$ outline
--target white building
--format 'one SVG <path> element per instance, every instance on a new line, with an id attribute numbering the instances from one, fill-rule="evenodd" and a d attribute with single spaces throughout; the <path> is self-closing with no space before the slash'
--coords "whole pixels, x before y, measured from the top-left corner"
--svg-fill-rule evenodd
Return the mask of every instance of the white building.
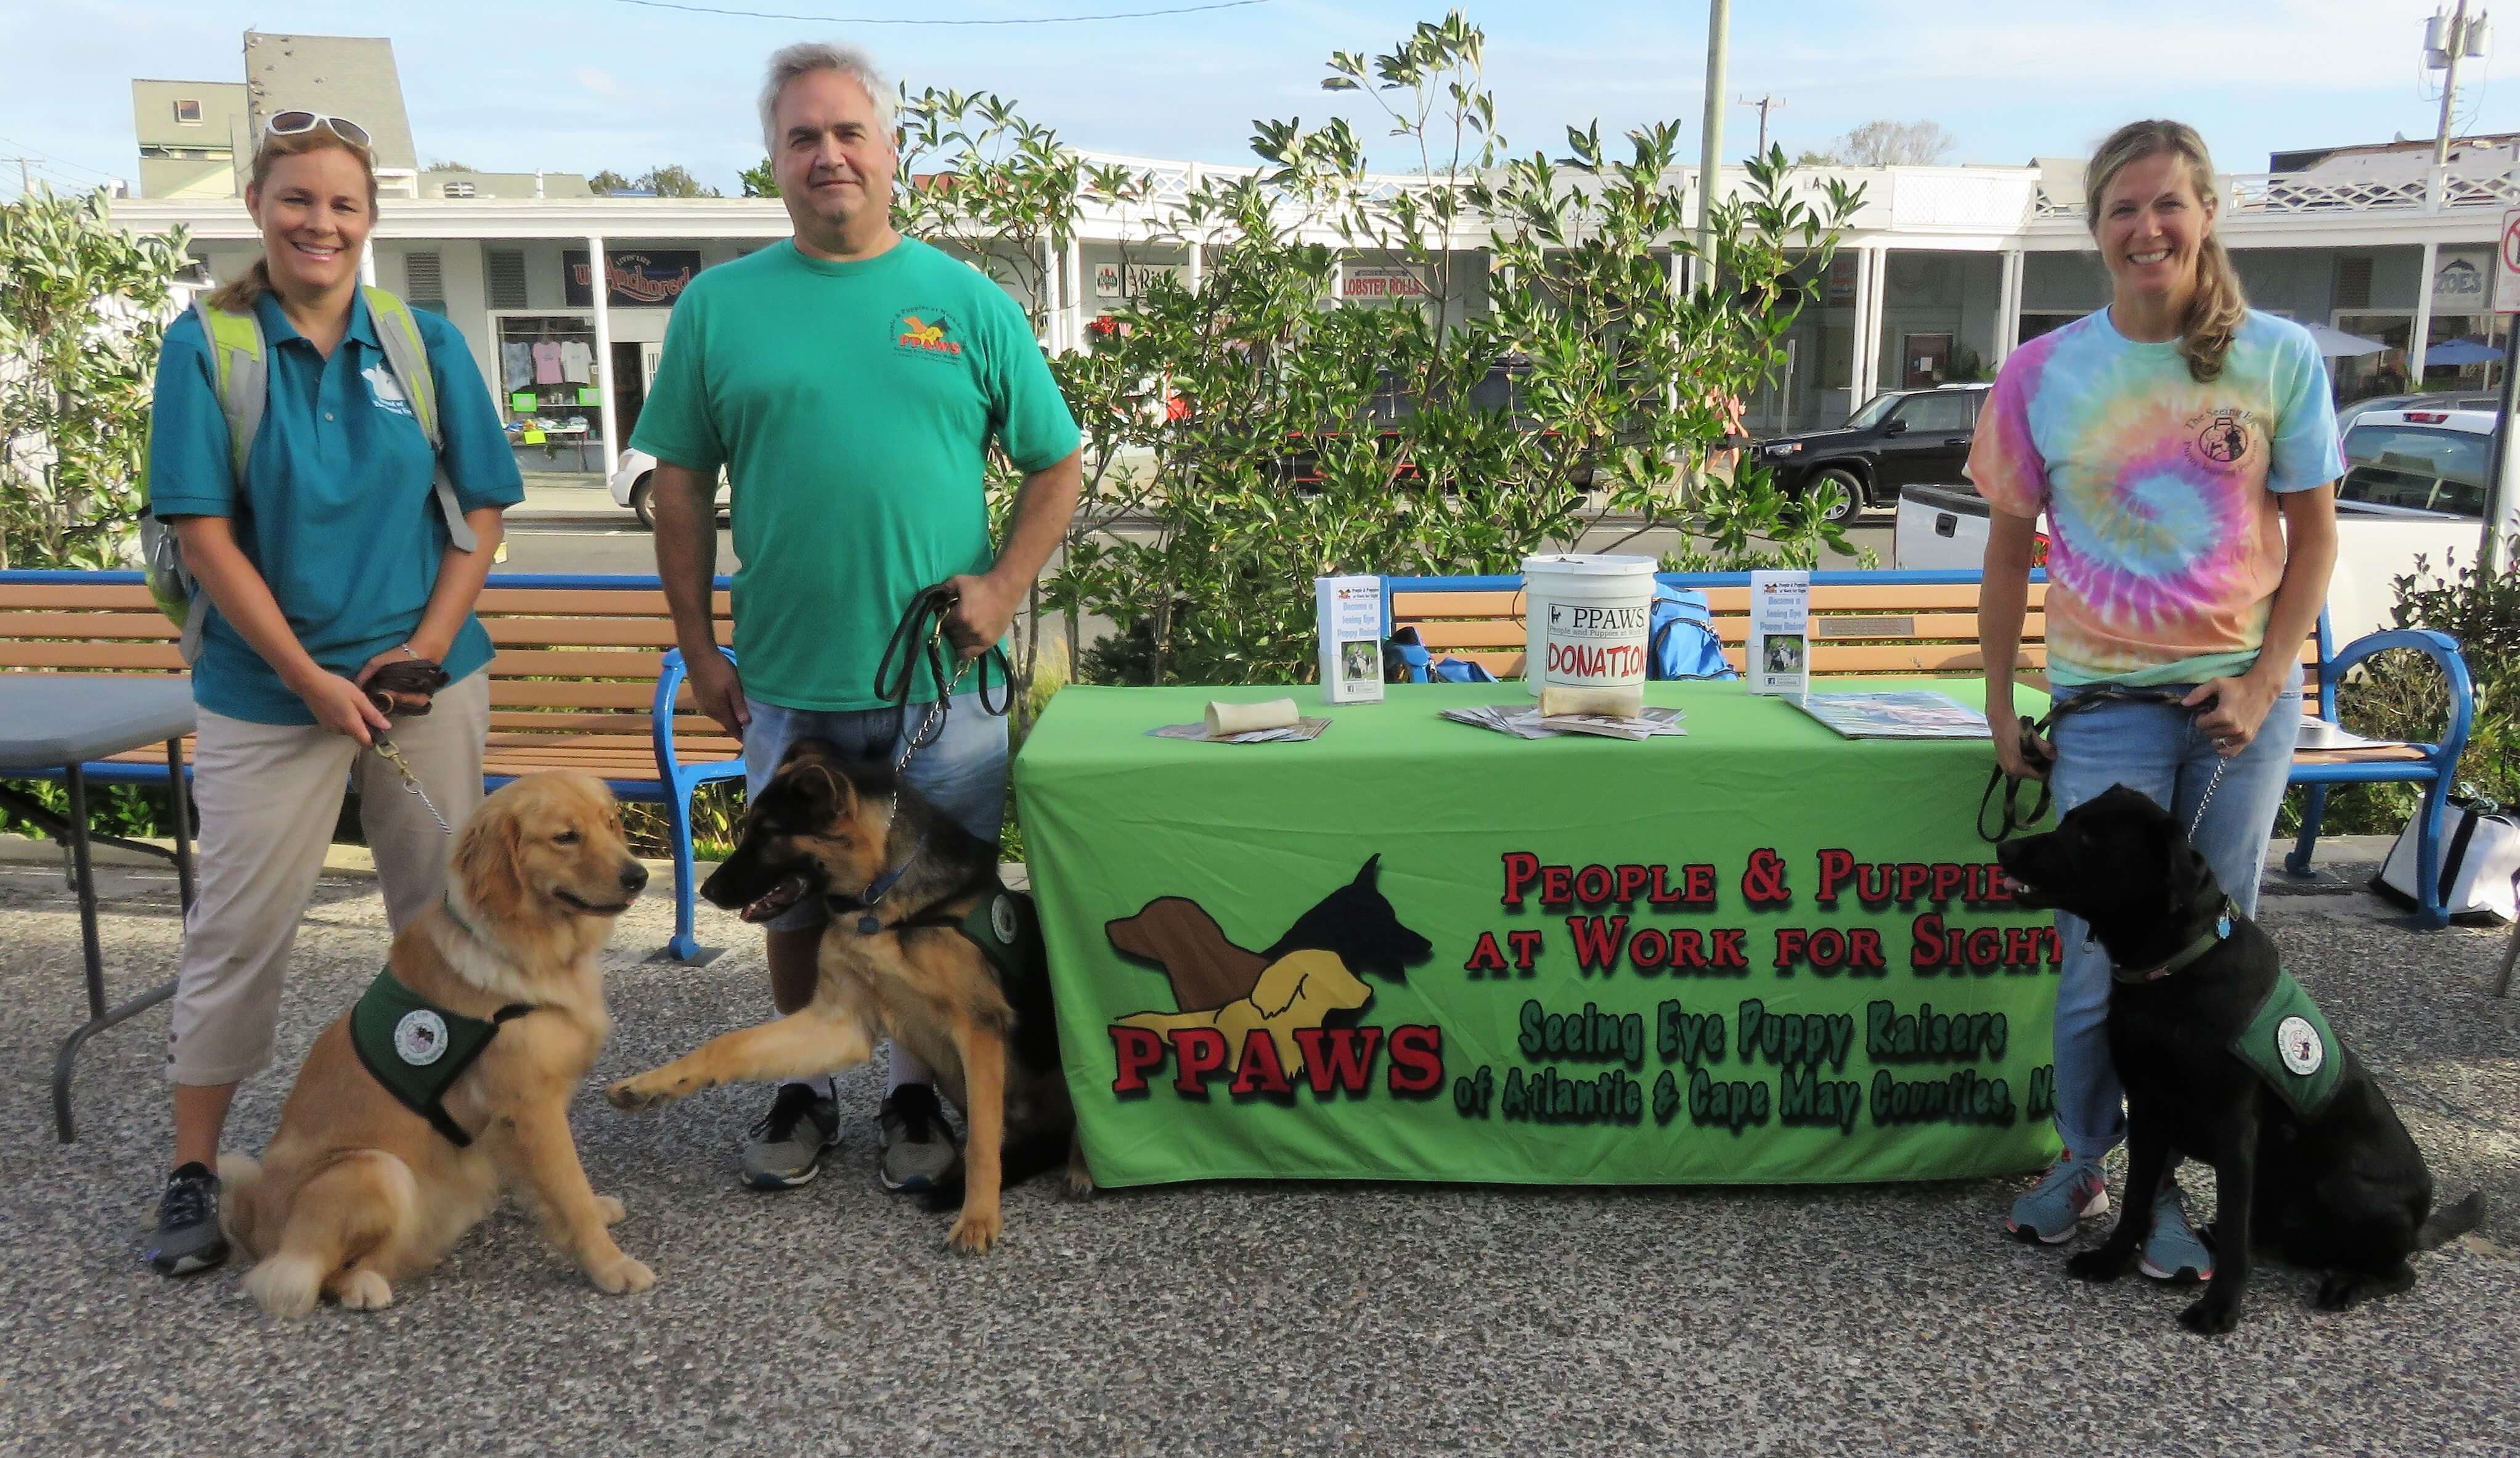
<path id="1" fill-rule="evenodd" d="M 385 42 L 248 35 L 248 114 L 233 124 L 239 138 L 254 134 L 265 107 L 319 105 L 297 94 L 291 66 L 326 68 L 338 102 L 385 117 L 393 168 L 371 249 L 375 281 L 460 326 L 514 423 L 540 433 L 527 458 L 540 469 L 608 470 L 645 397 L 672 302 L 692 274 L 789 235 L 780 202 L 593 197 L 522 183 L 538 174 L 462 174 L 441 187 L 418 171 Z M 1862 185 L 1865 198 L 1822 289 L 1786 340 L 1791 361 L 1780 379 L 1748 405 L 1748 428 L 1765 433 L 1836 422 L 1875 391 L 1990 375 L 2011 347 L 2106 302 L 2107 279 L 2082 224 L 2080 161 L 2044 159 L 2032 165 L 1829 169 L 1819 174 Z M 2298 171 L 2223 176 L 2220 229 L 2256 306 L 2387 343 L 2387 354 L 2331 361 L 2341 398 L 2372 394 L 2398 371 L 2440 387 L 2484 385 L 2484 367 L 2425 369 L 2425 346 L 2457 338 L 2500 340 L 2488 298 L 2504 210 L 2520 205 L 2520 161 L 2511 148 L 2476 145 L 2436 169 L 2426 157 L 2380 149 L 2319 154 Z M 1077 243 L 1045 265 L 1044 342 L 1055 350 L 1080 346 L 1088 321 L 1135 290 L 1138 266 L 1173 264 L 1196 279 L 1195 251 L 1146 247 L 1154 211 L 1193 187 L 1200 175 L 1252 169 L 1088 154 L 1089 162 L 1121 162 L 1154 179 L 1156 208 L 1088 204 Z M 249 264 L 259 245 L 241 202 L 219 195 L 205 155 L 187 155 L 179 195 L 117 203 L 116 220 L 139 232 L 185 227 L 210 276 L 224 280 Z M 1384 305 L 1420 295 L 1425 282 L 1382 259 L 1355 258 L 1341 267 L 1340 303 Z M 1464 309 L 1484 309 L 1484 231 L 1469 227 L 1455 239 Z M 135 83 L 135 111 L 181 104 L 181 83 Z M 144 156 L 172 151 L 154 114 L 140 116 Z M 1729 168 L 1720 182 L 1730 192 L 1744 180 Z"/>

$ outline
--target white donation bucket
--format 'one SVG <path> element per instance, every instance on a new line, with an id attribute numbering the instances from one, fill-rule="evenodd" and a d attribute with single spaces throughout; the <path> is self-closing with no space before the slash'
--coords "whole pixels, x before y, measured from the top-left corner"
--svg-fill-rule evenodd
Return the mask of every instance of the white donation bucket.
<path id="1" fill-rule="evenodd" d="M 1528 557 L 1522 562 L 1526 593 L 1527 642 L 1524 678 L 1531 694 L 1539 695 L 1544 687 L 1588 690 L 1640 689 L 1644 680 L 1656 560 L 1645 556 L 1555 554 Z"/>

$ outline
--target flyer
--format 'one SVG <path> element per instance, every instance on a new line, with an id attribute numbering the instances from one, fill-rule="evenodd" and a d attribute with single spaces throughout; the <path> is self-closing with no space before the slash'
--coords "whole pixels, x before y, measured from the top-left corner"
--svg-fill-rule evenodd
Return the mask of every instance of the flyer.
<path id="1" fill-rule="evenodd" d="M 1807 691 L 1808 679 L 1810 572 L 1798 570 L 1751 572 L 1750 634 L 1746 648 L 1748 687 L 1751 694 L 1798 697 Z"/>

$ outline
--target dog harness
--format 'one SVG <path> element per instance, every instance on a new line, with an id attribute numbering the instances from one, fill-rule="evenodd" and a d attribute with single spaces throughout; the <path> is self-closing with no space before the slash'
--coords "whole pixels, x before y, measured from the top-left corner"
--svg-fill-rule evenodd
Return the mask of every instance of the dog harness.
<path id="1" fill-rule="evenodd" d="M 2231 1051 L 2250 1066 L 2298 1116 L 2307 1119 L 2320 1116 L 2342 1082 L 2343 1057 L 2326 1019 L 2289 972 L 2279 970 L 2277 980 L 2244 1031 L 2230 1042 Z"/>
<path id="2" fill-rule="evenodd" d="M 2341 1081 L 2342 1058 L 2327 1021 L 2290 973 L 2279 968 L 2277 979 L 2244 1029 L 2228 1045 L 2231 1052 L 2254 1071 L 2301 1118 L 2313 1118 L 2321 1114 Z M 2141 983 L 2162 980 L 2191 964 L 2228 937 L 2238 912 L 2228 897 L 2214 925 L 2161 966 L 2137 972 L 2112 968 L 2112 978 L 2119 982 Z"/>
<path id="3" fill-rule="evenodd" d="M 1023 993 L 1046 984 L 1046 957 L 1036 905 L 1030 894 L 1003 889 L 983 898 L 960 918 L 944 913 L 925 913 L 897 923 L 896 930 L 931 927 L 950 927 L 973 944 L 990 964 L 1010 1003 L 1021 1009 L 1024 1003 Z"/>
<path id="4" fill-rule="evenodd" d="M 516 1003 L 501 1008 L 487 1021 L 461 1015 L 427 1001 L 398 980 L 388 968 L 382 970 L 350 1012 L 351 1043 L 365 1069 L 396 1099 L 459 1148 L 470 1147 L 473 1140 L 445 1110 L 442 1098 L 460 1076 L 485 1052 L 503 1025 L 535 1010 L 535 1004 Z"/>

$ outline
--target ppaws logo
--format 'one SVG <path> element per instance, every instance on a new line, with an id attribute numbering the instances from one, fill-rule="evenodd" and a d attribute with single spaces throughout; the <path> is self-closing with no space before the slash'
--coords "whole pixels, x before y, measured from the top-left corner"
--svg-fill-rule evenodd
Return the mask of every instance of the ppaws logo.
<path id="1" fill-rule="evenodd" d="M 958 357 L 962 352 L 962 343 L 948 336 L 953 326 L 943 311 L 935 308 L 923 307 L 900 311 L 896 316 L 890 330 L 897 350 Z"/>

